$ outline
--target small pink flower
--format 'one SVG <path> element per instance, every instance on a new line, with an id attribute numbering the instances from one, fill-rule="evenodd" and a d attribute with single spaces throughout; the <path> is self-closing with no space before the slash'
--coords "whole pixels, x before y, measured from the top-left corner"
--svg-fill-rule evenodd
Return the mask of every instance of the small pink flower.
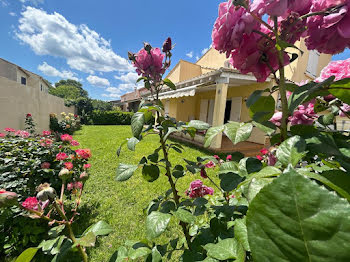
<path id="1" fill-rule="evenodd" d="M 73 140 L 69 143 L 73 146 L 78 146 L 81 144 L 75 140 Z"/>
<path id="2" fill-rule="evenodd" d="M 73 163 L 71 162 L 67 162 L 65 163 L 64 164 L 65 168 L 69 170 L 73 169 Z"/>
<path id="3" fill-rule="evenodd" d="M 76 152 L 76 154 L 81 158 L 85 159 L 89 159 L 90 158 L 92 154 L 91 155 L 91 150 L 89 149 L 78 149 L 74 151 Z"/>
<path id="4" fill-rule="evenodd" d="M 261 154 L 265 155 L 269 153 L 268 149 L 264 148 L 260 150 Z"/>
<path id="5" fill-rule="evenodd" d="M 83 168 L 85 169 L 89 169 L 91 166 L 91 164 L 87 163 L 89 164 L 84 164 Z"/>
<path id="6" fill-rule="evenodd" d="M 64 160 L 68 158 L 68 155 L 65 153 L 63 152 L 61 152 L 56 155 L 56 160 Z"/>
<path id="7" fill-rule="evenodd" d="M 12 128 L 5 128 L 4 131 L 7 132 L 12 132 L 12 133 L 16 132 L 16 130 Z"/>
<path id="8" fill-rule="evenodd" d="M 350 111 L 350 105 L 349 105 L 345 103 L 344 102 L 343 106 L 341 106 L 342 111 L 339 112 L 339 116 L 344 117 L 346 117 L 346 114 L 343 112 L 347 112 L 346 113 Z"/>
<path id="9" fill-rule="evenodd" d="M 69 141 L 69 142 L 73 140 L 72 136 L 68 134 L 62 134 L 64 135 L 60 135 L 62 136 L 60 137 L 62 141 L 65 141 L 63 142 L 68 141 Z"/>
<path id="10" fill-rule="evenodd" d="M 18 130 L 15 132 L 15 136 L 19 136 L 23 138 L 28 138 L 30 135 L 30 133 L 24 130 Z"/>
<path id="11" fill-rule="evenodd" d="M 26 118 L 32 117 L 32 114 L 28 113 L 27 115 L 26 113 Z"/>
<path id="12" fill-rule="evenodd" d="M 68 183 L 67 186 L 67 190 L 70 191 L 74 188 L 74 184 L 71 182 L 72 183 Z"/>
<path id="13" fill-rule="evenodd" d="M 211 187 L 209 187 L 205 186 L 201 180 L 196 180 L 192 182 L 191 183 L 189 189 L 185 192 L 187 196 L 188 196 L 191 198 L 195 198 L 202 197 L 206 195 L 213 195 L 214 191 Z"/>
<path id="14" fill-rule="evenodd" d="M 45 129 L 42 133 L 43 136 L 50 136 L 51 135 L 51 131 L 47 131 Z"/>
<path id="15" fill-rule="evenodd" d="M 218 161 L 220 161 L 220 157 L 217 155 L 212 156 Z"/>
<path id="16" fill-rule="evenodd" d="M 40 140 L 40 145 L 44 147 L 49 147 L 53 144 L 53 140 L 46 138 L 44 138 Z"/>
<path id="17" fill-rule="evenodd" d="M 263 157 L 259 155 L 257 155 L 256 158 L 261 161 L 263 160 Z"/>
<path id="18" fill-rule="evenodd" d="M 208 168 L 214 168 L 215 167 L 215 163 L 211 161 L 209 161 L 206 165 L 205 163 L 205 167 Z"/>
<path id="19" fill-rule="evenodd" d="M 232 155 L 228 155 L 226 158 L 226 161 L 232 161 Z"/>
<path id="20" fill-rule="evenodd" d="M 51 165 L 49 162 L 44 162 L 41 164 L 41 168 L 44 169 L 49 169 Z"/>
<path id="21" fill-rule="evenodd" d="M 6 135 L 4 133 L 0 133 L 0 137 L 5 137 Z"/>
<path id="22" fill-rule="evenodd" d="M 80 191 L 83 187 L 83 183 L 79 181 L 74 183 L 74 187 L 77 189 L 80 189 Z"/>
<path id="23" fill-rule="evenodd" d="M 282 112 L 276 112 L 269 121 L 276 125 L 277 126 L 281 126 L 282 114 Z"/>
<path id="24" fill-rule="evenodd" d="M 22 204 L 23 207 L 27 209 L 36 210 L 38 210 L 38 203 L 39 203 L 36 197 L 28 197 Z"/>

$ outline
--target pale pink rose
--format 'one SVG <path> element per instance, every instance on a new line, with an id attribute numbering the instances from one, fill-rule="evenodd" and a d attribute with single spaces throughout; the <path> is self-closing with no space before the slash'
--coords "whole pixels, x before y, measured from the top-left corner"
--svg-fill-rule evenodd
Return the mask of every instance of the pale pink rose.
<path id="1" fill-rule="evenodd" d="M 134 67 L 136 67 L 136 72 L 140 75 L 144 76 L 145 77 L 149 77 L 157 81 L 160 81 L 161 77 L 161 75 L 166 71 L 163 67 L 163 60 L 165 56 L 161 51 L 159 48 L 152 48 L 150 51 L 150 55 L 145 49 L 141 49 L 137 54 L 135 54 L 136 58 L 133 62 Z"/>
<path id="2" fill-rule="evenodd" d="M 277 126 L 281 126 L 282 114 L 282 112 L 276 112 L 269 121 L 273 123 L 273 124 Z"/>
<path id="3" fill-rule="evenodd" d="M 297 12 L 301 14 L 305 14 L 309 12 L 311 5 L 312 0 L 302 0 L 304 1 L 296 0 L 254 0 L 251 6 L 251 10 L 258 15 L 261 16 L 267 13 L 268 15 L 273 16 L 284 16 L 289 13 L 292 12 Z"/>
<path id="4" fill-rule="evenodd" d="M 73 146 L 78 146 L 81 144 L 78 142 L 79 141 L 73 140 L 69 143 Z"/>
<path id="5" fill-rule="evenodd" d="M 348 116 L 343 112 L 350 112 L 350 105 L 349 105 L 345 103 L 344 102 L 343 106 L 341 106 L 342 111 L 339 112 L 339 116 L 344 117 Z"/>
<path id="6" fill-rule="evenodd" d="M 5 137 L 6 135 L 4 133 L 0 133 L 0 137 Z"/>
<path id="7" fill-rule="evenodd" d="M 299 105 L 297 110 L 295 111 L 291 117 L 289 117 L 289 122 L 290 120 L 291 125 L 312 125 L 317 117 L 318 117 L 316 113 L 315 115 L 314 109 L 314 105 L 313 103 L 309 103 L 307 106 L 303 105 Z"/>
<path id="8" fill-rule="evenodd" d="M 68 134 L 62 134 L 64 135 L 60 135 L 62 136 L 60 137 L 62 141 L 69 141 L 69 142 L 73 140 L 72 136 Z"/>
<path id="9" fill-rule="evenodd" d="M 15 136 L 19 136 L 23 138 L 28 138 L 30 135 L 30 133 L 24 130 L 18 130 L 15 132 Z"/>
<path id="10" fill-rule="evenodd" d="M 345 60 L 331 61 L 327 66 L 323 68 L 321 72 L 320 77 L 315 80 L 317 82 L 321 82 L 327 79 L 332 76 L 335 76 L 335 80 L 337 81 L 346 78 L 350 78 L 350 58 Z"/>
<path id="11" fill-rule="evenodd" d="M 45 130 L 42 132 L 42 136 L 50 136 L 51 135 L 51 131 L 47 131 Z"/>
<path id="12" fill-rule="evenodd" d="M 308 49 L 313 50 L 315 49 L 322 53 L 331 54 L 336 54 L 344 51 L 345 48 L 350 47 L 350 0 L 313 0 L 311 10 L 311 12 L 319 12 L 338 5 L 343 5 L 337 12 L 327 16 L 321 15 L 309 17 L 307 21 L 307 37 L 305 42 Z"/>

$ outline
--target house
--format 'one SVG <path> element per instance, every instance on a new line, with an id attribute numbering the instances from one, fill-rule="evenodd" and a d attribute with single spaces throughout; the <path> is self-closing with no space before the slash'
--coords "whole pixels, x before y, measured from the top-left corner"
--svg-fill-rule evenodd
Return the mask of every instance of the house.
<path id="1" fill-rule="evenodd" d="M 182 60 L 170 71 L 167 77 L 176 84 L 176 91 L 168 90 L 160 94 L 160 98 L 164 104 L 165 114 L 185 122 L 196 119 L 207 122 L 213 126 L 218 126 L 230 121 L 246 122 L 250 120 L 248 109 L 245 105 L 246 100 L 254 90 L 270 88 L 274 85 L 273 79 L 269 78 L 263 83 L 257 83 L 256 79 L 252 74 L 245 75 L 231 67 L 225 55 L 219 53 L 216 49 L 211 48 L 195 63 Z M 316 51 L 307 51 L 304 41 L 296 42 L 297 47 L 304 51 L 305 53 L 286 67 L 286 78 L 291 81 L 298 83 L 304 80 L 313 80 L 319 75 L 321 71 L 331 60 L 331 55 L 320 54 Z M 233 146 L 231 142 L 224 136 L 220 135 L 215 138 L 211 145 L 211 149 L 216 152 L 224 152 L 241 151 L 247 155 L 254 154 L 265 145 L 265 134 L 255 127 L 248 141 Z M 202 146 L 204 139 L 204 135 L 198 135 L 192 140 L 188 135 L 182 135 L 182 139 L 187 140 Z M 274 98 L 278 100 L 277 93 Z"/>
<path id="2" fill-rule="evenodd" d="M 48 93 L 50 85 L 44 78 L 17 65 L 0 58 L 0 133 L 6 127 L 11 127 L 17 129 L 24 129 L 24 118 L 27 113 L 31 113 L 35 122 L 36 122 L 38 131 L 46 130 L 49 129 L 49 114 L 52 113 L 60 114 L 61 112 L 74 113 L 75 109 L 74 107 L 65 107 L 63 99 L 55 96 L 53 96 Z"/>
<path id="3" fill-rule="evenodd" d="M 135 90 L 132 92 L 127 93 L 121 96 L 121 99 L 119 104 L 117 105 L 120 106 L 123 111 L 132 112 L 137 112 L 141 101 L 141 98 L 147 95 L 148 94 L 148 90 L 146 88 L 142 88 L 138 89 L 135 86 Z"/>

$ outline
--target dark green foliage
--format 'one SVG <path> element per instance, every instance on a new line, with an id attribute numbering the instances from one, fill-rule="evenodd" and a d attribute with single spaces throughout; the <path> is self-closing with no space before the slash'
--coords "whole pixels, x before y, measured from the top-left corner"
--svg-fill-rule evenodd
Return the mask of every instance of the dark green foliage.
<path id="1" fill-rule="evenodd" d="M 91 124 L 98 125 L 130 125 L 133 114 L 132 112 L 112 111 L 108 111 L 94 110 L 91 115 Z"/>

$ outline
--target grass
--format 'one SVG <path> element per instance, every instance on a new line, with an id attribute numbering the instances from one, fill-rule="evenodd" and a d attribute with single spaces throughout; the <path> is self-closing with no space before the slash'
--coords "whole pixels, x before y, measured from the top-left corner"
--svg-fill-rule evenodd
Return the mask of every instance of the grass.
<path id="1" fill-rule="evenodd" d="M 148 136 L 140 143 L 136 147 L 136 151 L 133 152 L 124 147 L 119 158 L 116 154 L 117 149 L 121 143 L 131 136 L 130 126 L 84 126 L 82 130 L 75 133 L 74 138 L 80 142 L 82 148 L 90 148 L 92 151 L 90 179 L 87 181 L 83 197 L 83 203 L 80 217 L 77 225 L 80 232 L 89 225 L 100 220 L 104 220 L 108 223 L 116 230 L 107 237 L 100 238 L 96 247 L 89 250 L 89 256 L 91 261 L 108 261 L 117 248 L 128 240 L 140 240 L 145 239 L 145 215 L 143 211 L 148 205 L 151 200 L 162 194 L 170 188 L 167 179 L 163 173 L 157 181 L 149 183 L 142 179 L 139 169 L 132 178 L 125 182 L 117 182 L 115 179 L 116 169 L 119 163 L 124 163 L 137 164 L 142 157 L 151 154 L 158 146 L 158 136 Z M 185 164 L 183 158 L 191 160 L 195 160 L 197 156 L 202 156 L 209 153 L 186 145 L 184 145 L 185 151 L 181 154 L 174 151 L 170 150 L 170 160 L 173 166 L 177 164 Z M 189 174 L 178 181 L 177 187 L 181 195 L 188 187 L 190 182 L 200 177 Z M 167 237 L 171 237 L 180 234 L 178 226 L 173 223 L 165 235 L 160 237 L 159 242 L 167 243 Z"/>

